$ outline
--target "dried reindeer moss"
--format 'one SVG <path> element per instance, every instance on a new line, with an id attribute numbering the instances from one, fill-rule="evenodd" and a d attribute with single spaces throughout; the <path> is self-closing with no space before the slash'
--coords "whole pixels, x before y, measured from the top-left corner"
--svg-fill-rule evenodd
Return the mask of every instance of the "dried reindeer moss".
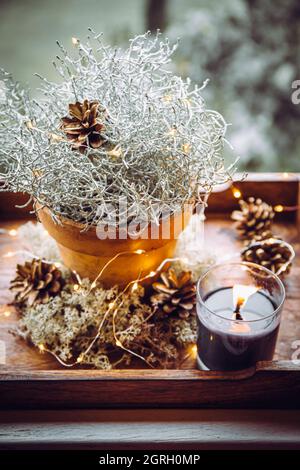
<path id="1" fill-rule="evenodd" d="M 90 284 L 88 280 L 84 280 L 79 291 L 75 291 L 72 282 L 67 283 L 60 296 L 51 299 L 49 303 L 23 308 L 21 314 L 18 327 L 18 333 L 36 346 L 43 345 L 65 362 L 72 362 L 86 350 L 94 337 L 111 303 L 116 299 L 118 292 L 117 288 L 106 290 L 98 288 L 89 293 Z M 115 317 L 115 325 L 116 337 L 125 348 L 144 357 L 149 365 L 155 367 L 175 367 L 182 355 L 184 348 L 195 341 L 196 323 L 194 318 L 189 320 L 174 319 L 158 320 L 150 306 L 145 303 L 143 287 L 139 288 L 133 292 L 122 294 L 117 301 L 117 313 Z M 104 322 L 99 338 L 89 352 L 83 355 L 81 365 L 102 369 L 108 369 L 130 365 L 135 355 L 117 346 L 113 333 L 113 308 Z"/>

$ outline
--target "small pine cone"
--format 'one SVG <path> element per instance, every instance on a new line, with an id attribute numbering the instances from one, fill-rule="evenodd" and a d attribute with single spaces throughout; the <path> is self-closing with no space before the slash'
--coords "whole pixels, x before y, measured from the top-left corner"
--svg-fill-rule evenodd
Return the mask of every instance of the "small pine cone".
<path id="1" fill-rule="evenodd" d="M 105 139 L 101 133 L 105 130 L 105 126 L 103 122 L 106 118 L 105 110 L 102 110 L 102 115 L 100 120 L 99 111 L 99 101 L 92 101 L 84 100 L 84 103 L 77 102 L 74 104 L 69 104 L 69 111 L 70 117 L 66 116 L 62 118 L 60 127 L 65 133 L 67 137 L 73 144 L 73 148 L 78 150 L 82 153 L 89 147 L 96 149 L 104 145 Z"/>
<path id="2" fill-rule="evenodd" d="M 183 272 L 177 275 L 171 267 L 167 272 L 163 272 L 160 277 L 160 281 L 154 282 L 152 286 L 155 293 L 150 298 L 151 305 L 158 307 L 160 316 L 163 317 L 170 314 L 178 316 L 183 319 L 187 319 L 191 315 L 195 315 L 196 292 L 196 288 L 195 284 L 192 280 L 190 272 Z"/>
<path id="3" fill-rule="evenodd" d="M 254 243 L 248 246 L 241 254 L 242 260 L 255 263 L 267 268 L 273 272 L 280 275 L 284 275 L 289 273 L 294 255 L 293 248 L 287 243 L 281 240 L 277 240 L 273 238 L 259 242 Z"/>
<path id="4" fill-rule="evenodd" d="M 40 303 L 46 303 L 53 297 L 59 294 L 64 284 L 61 271 L 53 264 L 47 263 L 39 259 L 33 259 L 32 261 L 28 261 L 23 265 L 17 264 L 17 276 L 11 282 L 10 289 L 15 292 L 15 303 L 26 303 L 30 306 Z"/>
<path id="5" fill-rule="evenodd" d="M 241 239 L 245 241 L 246 244 L 255 240 L 260 241 L 272 237 L 271 228 L 274 216 L 275 215 L 272 207 L 265 202 L 258 198 L 250 197 L 246 201 L 242 200 L 239 201 L 240 209 L 232 212 L 231 218 L 236 221 L 236 228 Z"/>

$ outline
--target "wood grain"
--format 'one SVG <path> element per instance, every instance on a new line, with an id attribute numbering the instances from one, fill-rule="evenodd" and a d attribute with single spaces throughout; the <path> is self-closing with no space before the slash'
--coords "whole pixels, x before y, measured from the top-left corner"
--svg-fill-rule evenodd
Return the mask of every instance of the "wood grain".
<path id="1" fill-rule="evenodd" d="M 1 432 L 0 437 L 0 449 L 30 449 L 34 450 L 49 449 L 85 449 L 106 450 L 160 449 L 164 450 L 197 449 L 300 449 L 300 411 L 290 410 L 203 410 L 176 409 L 110 410 L 77 410 L 38 410 L 0 411 Z"/>
<path id="2" fill-rule="evenodd" d="M 60 367 L 54 359 L 46 354 L 41 354 L 12 333 L 17 321 L 17 315 L 13 308 L 6 305 L 12 300 L 8 289 L 9 281 L 14 274 L 16 258 L 1 258 L 0 275 L 0 340 L 4 342 L 6 350 L 6 363 L 0 366 L 0 388 L 1 398 L 0 407 L 55 407 L 66 408 L 146 406 L 227 407 L 277 407 L 286 408 L 300 406 L 300 366 L 292 363 L 291 359 L 296 341 L 300 341 L 300 264 L 299 260 L 300 248 L 296 210 L 285 220 L 279 221 L 274 231 L 293 244 L 297 255 L 291 274 L 285 281 L 287 296 L 275 356 L 276 362 L 269 364 L 260 364 L 256 370 L 252 369 L 235 373 L 200 372 L 195 369 L 195 358 L 191 357 L 182 364 L 182 369 L 166 371 L 141 369 L 105 372 L 78 369 L 67 370 Z M 215 256 L 219 262 L 226 257 L 238 256 L 241 245 L 236 239 L 228 213 L 229 208 L 235 208 L 237 204 L 229 194 L 229 189 L 225 192 L 213 194 L 214 201 L 208 214 L 205 229 L 205 256 Z M 285 205 L 295 205 L 298 200 L 298 179 L 293 177 L 291 181 L 283 181 L 275 177 L 263 182 L 249 181 L 246 191 L 251 190 L 254 195 L 264 195 L 267 187 L 270 202 Z M 4 233 L 0 238 L 0 255 L 20 249 L 20 242 Z M 14 219 L 3 221 L 0 227 L 15 228 L 22 222 Z M 0 196 L 0 208 L 3 212 L 4 204 Z M 221 212 L 226 211 L 221 214 L 214 212 L 214 208 Z M 244 181 L 240 187 L 246 188 Z"/>
<path id="3" fill-rule="evenodd" d="M 195 370 L 118 370 L 110 372 L 85 370 L 53 371 L 41 371 L 37 372 L 3 370 L 1 374 L 2 378 L 0 382 L 1 399 L 0 407 L 11 408 L 92 408 L 115 407 L 176 407 L 229 408 L 300 408 L 300 367 L 292 365 L 290 361 L 286 363 L 258 364 L 257 370 L 251 369 L 234 373 L 206 372 Z"/>

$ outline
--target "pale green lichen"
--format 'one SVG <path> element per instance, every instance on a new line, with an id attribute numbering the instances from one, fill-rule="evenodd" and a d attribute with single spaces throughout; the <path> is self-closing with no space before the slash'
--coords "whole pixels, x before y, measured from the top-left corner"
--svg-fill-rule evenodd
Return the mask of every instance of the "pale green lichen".
<path id="1" fill-rule="evenodd" d="M 132 363 L 135 353 L 145 358 L 146 362 L 153 367 L 175 367 L 181 357 L 185 347 L 195 341 L 196 324 L 194 317 L 190 320 L 172 319 L 158 320 L 153 310 L 146 302 L 144 298 L 144 290 L 141 286 L 133 292 L 119 295 L 117 288 L 108 289 L 96 288 L 90 292 L 90 284 L 89 280 L 83 280 L 81 288 L 75 292 L 73 283 L 68 282 L 60 295 L 52 299 L 46 304 L 36 305 L 32 307 L 23 306 L 18 327 L 18 333 L 38 348 L 41 344 L 65 362 L 71 363 L 85 351 L 97 333 L 101 322 L 106 317 L 98 339 L 90 350 L 82 356 L 81 365 L 102 369 L 110 369 L 118 366 L 123 367 Z M 107 315 L 109 305 L 116 299 L 117 311 L 115 318 L 115 326 L 116 338 L 113 333 L 113 315 L 114 309 Z M 117 346 L 116 339 L 133 354 Z"/>

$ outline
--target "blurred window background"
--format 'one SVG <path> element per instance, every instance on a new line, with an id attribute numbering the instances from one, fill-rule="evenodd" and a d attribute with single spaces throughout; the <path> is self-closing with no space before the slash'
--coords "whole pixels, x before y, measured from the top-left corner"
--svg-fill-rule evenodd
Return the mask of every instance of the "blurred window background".
<path id="1" fill-rule="evenodd" d="M 188 76 L 199 85 L 208 78 L 210 82 L 203 92 L 207 105 L 220 111 L 231 125 L 228 132 L 228 137 L 241 159 L 241 168 L 256 171 L 300 171 L 300 105 L 292 102 L 292 83 L 300 78 L 300 0 L 106 0 L 0 0 L 0 66 L 13 73 L 17 80 L 33 89 L 38 85 L 38 79 L 33 76 L 36 71 L 50 79 L 57 79 L 51 63 L 57 53 L 56 40 L 71 46 L 71 37 L 85 39 L 89 25 L 97 32 L 104 32 L 106 41 L 121 45 L 134 35 L 159 28 L 173 41 L 180 37 L 180 46 L 175 55 L 176 72 L 184 77 Z"/>

